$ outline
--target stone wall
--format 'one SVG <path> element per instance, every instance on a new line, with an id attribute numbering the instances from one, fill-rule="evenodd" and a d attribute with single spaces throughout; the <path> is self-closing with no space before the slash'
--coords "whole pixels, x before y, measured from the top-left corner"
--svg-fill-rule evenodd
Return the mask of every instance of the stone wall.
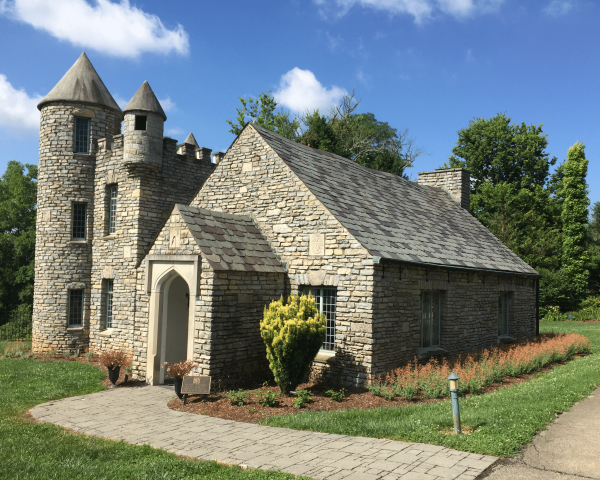
<path id="1" fill-rule="evenodd" d="M 215 171 L 192 202 L 192 206 L 231 213 L 247 214 L 253 217 L 273 248 L 287 265 L 291 291 L 297 292 L 302 285 L 328 285 L 337 287 L 336 356 L 331 368 L 331 375 L 344 384 L 362 383 L 370 373 L 372 343 L 371 320 L 373 281 L 373 258 L 321 203 L 257 133 L 249 124 L 216 167 Z"/>
<path id="2" fill-rule="evenodd" d="M 82 349 L 87 348 L 90 323 L 89 307 L 91 290 L 92 247 L 94 228 L 94 174 L 97 144 L 100 139 L 120 133 L 120 113 L 106 108 L 72 103 L 52 102 L 42 108 L 40 122 L 40 147 L 36 236 L 34 305 L 33 310 L 33 350 L 37 352 L 53 349 L 60 351 Z M 82 328 L 68 328 L 68 292 L 70 288 L 84 288 L 84 315 Z M 72 241 L 72 202 L 87 202 L 86 241 Z M 74 153 L 75 117 L 90 118 L 90 148 L 88 154 Z"/>
<path id="3" fill-rule="evenodd" d="M 510 314 L 509 335 L 516 338 L 531 338 L 536 333 L 535 288 L 535 279 L 520 276 L 498 275 L 486 273 L 475 273 L 435 267 L 427 268 L 410 265 L 387 264 L 378 265 L 375 272 L 373 370 L 374 374 L 382 374 L 411 360 L 416 356 L 420 347 L 420 320 L 421 316 L 420 295 L 423 290 L 442 291 L 441 310 L 441 347 L 447 351 L 449 356 L 465 353 L 477 348 L 487 348 L 498 345 L 498 297 L 501 292 L 512 292 L 513 305 Z"/>
<path id="4" fill-rule="evenodd" d="M 438 187 L 443 189 L 450 194 L 452 198 L 468 211 L 470 208 L 470 176 L 468 170 L 461 168 L 451 168 L 449 169 L 442 169 L 426 172 L 419 172 L 417 182 L 422 185 L 426 185 L 434 187 Z"/>

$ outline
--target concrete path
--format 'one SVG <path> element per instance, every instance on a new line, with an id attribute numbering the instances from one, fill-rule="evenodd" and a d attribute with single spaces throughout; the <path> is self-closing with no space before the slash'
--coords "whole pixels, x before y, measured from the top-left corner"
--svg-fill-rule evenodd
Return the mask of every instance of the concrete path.
<path id="1" fill-rule="evenodd" d="M 339 480 L 437 480 L 448 479 L 473 480 L 498 459 L 493 457 L 467 453 L 433 445 L 292 430 L 238 422 L 171 410 L 165 404 L 174 397 L 174 390 L 148 386 L 137 388 L 121 388 L 84 396 L 72 397 L 36 406 L 31 411 L 34 417 L 43 422 L 49 422 L 83 433 L 136 444 L 146 444 L 178 454 L 204 460 L 215 460 L 228 464 L 281 471 L 320 479 Z"/>
<path id="2" fill-rule="evenodd" d="M 510 479 L 521 480 L 563 480 L 586 479 L 600 479 L 600 388 L 597 388 L 590 397 L 573 406 L 571 410 L 559 416 L 556 421 L 549 425 L 547 429 L 539 433 L 533 440 L 531 444 L 525 447 L 521 455 L 501 461 L 492 467 L 491 471 L 482 477 L 488 480 Z"/>

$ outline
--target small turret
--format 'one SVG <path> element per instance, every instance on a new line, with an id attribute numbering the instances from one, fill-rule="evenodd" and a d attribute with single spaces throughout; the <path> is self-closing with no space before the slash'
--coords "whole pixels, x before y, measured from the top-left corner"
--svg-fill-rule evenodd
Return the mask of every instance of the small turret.
<path id="1" fill-rule="evenodd" d="M 164 122 L 167 118 L 159 102 L 147 81 L 145 81 L 124 109 L 124 152 L 123 161 L 126 166 L 143 165 L 158 167 L 162 166 Z"/>

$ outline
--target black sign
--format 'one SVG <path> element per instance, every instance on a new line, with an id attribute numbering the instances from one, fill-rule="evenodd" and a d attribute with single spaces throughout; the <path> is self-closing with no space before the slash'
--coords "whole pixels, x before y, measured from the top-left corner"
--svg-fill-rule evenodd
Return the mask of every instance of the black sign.
<path id="1" fill-rule="evenodd" d="M 211 380 L 211 376 L 185 376 L 183 379 L 181 391 L 182 394 L 191 395 L 208 395 L 210 392 Z"/>

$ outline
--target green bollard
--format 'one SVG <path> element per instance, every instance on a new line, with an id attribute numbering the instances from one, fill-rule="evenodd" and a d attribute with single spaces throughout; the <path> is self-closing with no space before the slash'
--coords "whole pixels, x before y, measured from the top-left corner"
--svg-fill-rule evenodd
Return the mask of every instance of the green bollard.
<path id="1" fill-rule="evenodd" d="M 461 434 L 461 430 L 460 415 L 458 397 L 458 381 L 460 377 L 453 372 L 448 378 L 450 382 L 450 389 L 452 402 L 452 406 L 454 426 L 454 430 L 455 434 Z"/>

